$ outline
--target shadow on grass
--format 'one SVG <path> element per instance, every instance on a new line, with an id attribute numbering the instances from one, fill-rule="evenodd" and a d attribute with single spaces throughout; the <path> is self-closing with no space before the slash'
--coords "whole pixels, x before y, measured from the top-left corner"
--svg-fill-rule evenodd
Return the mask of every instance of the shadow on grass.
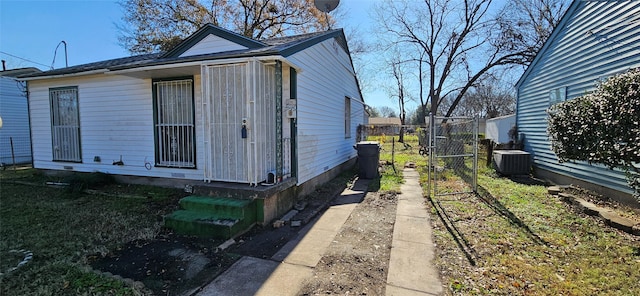
<path id="1" fill-rule="evenodd" d="M 380 190 L 381 186 L 381 177 L 376 177 L 378 178 L 371 179 L 371 180 L 368 186 L 368 191 L 371 192 L 377 192 Z"/>
<path id="2" fill-rule="evenodd" d="M 545 241 L 532 231 L 526 223 L 525 223 L 509 210 L 485 188 L 478 184 L 475 195 L 497 214 L 505 218 L 508 222 L 521 230 L 533 241 L 538 244 L 548 246 L 548 242 Z M 472 183 L 473 180 L 471 175 L 469 174 L 471 170 L 465 165 L 463 170 L 461 167 L 456 167 L 455 173 L 468 183 Z M 527 176 L 517 177 L 513 177 L 510 179 L 514 182 L 527 185 L 541 185 L 541 181 L 533 179 Z"/>
<path id="3" fill-rule="evenodd" d="M 459 230 L 455 225 L 453 219 L 450 217 L 442 206 L 440 202 L 433 197 L 430 197 L 429 199 L 433 207 L 447 230 L 452 236 L 454 240 L 469 262 L 472 266 L 476 266 L 476 258 L 478 257 L 477 253 L 470 243 L 463 234 Z"/>
<path id="4" fill-rule="evenodd" d="M 523 231 L 531 240 L 540 245 L 548 246 L 550 244 L 544 240 L 536 234 L 530 229 L 528 225 L 521 220 L 514 214 L 510 211 L 485 188 L 479 185 L 478 187 L 476 195 L 488 206 L 496 213 L 503 217 L 511 224 Z"/>
<path id="5" fill-rule="evenodd" d="M 477 185 L 477 190 L 475 194 L 468 194 L 471 198 L 476 197 L 486 204 L 490 209 L 526 234 L 532 241 L 538 244 L 548 246 L 549 244 L 531 230 L 528 225 L 521 220 L 514 214 L 510 211 L 484 187 Z M 461 231 L 456 227 L 454 219 L 450 216 L 442 205 L 440 200 L 430 195 L 429 199 L 435 211 L 447 230 L 452 236 L 454 240 L 471 265 L 475 267 L 478 256 L 477 252 L 469 241 Z M 469 184 L 473 184 L 473 170 L 465 165 L 452 166 L 456 175 Z M 530 182 L 531 185 L 539 185 L 539 182 L 530 178 L 519 178 L 519 183 Z M 450 195 L 461 194 L 463 193 L 453 193 Z M 438 194 L 441 196 L 446 194 Z"/>
<path id="6" fill-rule="evenodd" d="M 548 185 L 547 183 L 541 180 L 530 177 L 532 176 L 524 175 L 516 175 L 507 177 L 513 182 L 525 185 L 535 185 L 544 186 Z"/>

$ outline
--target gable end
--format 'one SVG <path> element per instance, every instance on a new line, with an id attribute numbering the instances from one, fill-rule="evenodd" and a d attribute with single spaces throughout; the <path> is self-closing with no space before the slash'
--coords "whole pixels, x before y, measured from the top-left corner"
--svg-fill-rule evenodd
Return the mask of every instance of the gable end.
<path id="1" fill-rule="evenodd" d="M 207 24 L 190 36 L 181 42 L 174 48 L 162 55 L 162 58 L 174 58 L 179 56 L 191 48 L 210 35 L 214 35 L 245 47 L 251 49 L 259 48 L 267 46 L 267 45 L 263 43 L 232 32 L 215 26 L 211 24 Z"/>
<path id="2" fill-rule="evenodd" d="M 279 51 L 283 57 L 286 57 L 296 53 L 312 46 L 321 42 L 335 37 L 337 41 L 346 53 L 349 54 L 349 52 L 345 37 L 342 29 L 338 29 L 340 30 L 331 31 L 319 36 L 307 39 L 301 42 L 293 44 Z"/>

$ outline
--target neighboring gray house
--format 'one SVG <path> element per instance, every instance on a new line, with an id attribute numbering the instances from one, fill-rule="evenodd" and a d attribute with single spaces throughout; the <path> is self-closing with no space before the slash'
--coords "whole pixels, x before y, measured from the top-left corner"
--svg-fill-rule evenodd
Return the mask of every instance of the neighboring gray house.
<path id="1" fill-rule="evenodd" d="M 280 190 L 291 190 L 297 194 L 307 193 L 354 162 L 357 155 L 355 149 L 357 127 L 365 122 L 364 105 L 344 34 L 341 29 L 266 40 L 254 40 L 209 24 L 200 29 L 168 52 L 135 56 L 69 67 L 21 77 L 28 82 L 34 167 L 39 169 L 82 172 L 101 172 L 143 180 L 159 179 L 182 185 L 231 184 L 236 188 L 259 191 L 269 184 L 278 183 Z M 281 200 L 278 195 L 264 197 L 257 222 L 265 222 L 291 207 L 293 199 Z"/>
<path id="2" fill-rule="evenodd" d="M 524 137 L 525 150 L 533 154 L 533 162 L 536 175 L 559 184 L 576 184 L 632 203 L 631 189 L 626 183 L 624 172 L 611 170 L 599 165 L 590 165 L 584 162 L 571 162 L 559 163 L 556 155 L 552 152 L 547 132 L 547 109 L 555 103 L 575 98 L 594 90 L 597 82 L 603 79 L 630 69 L 640 67 L 640 1 L 586 1 L 576 0 L 570 6 L 559 24 L 516 85 L 518 94 L 517 107 L 517 128 Z"/>
<path id="3" fill-rule="evenodd" d="M 0 163 L 4 165 L 31 163 L 31 145 L 29 133 L 29 126 L 28 107 L 25 83 L 16 79 L 16 76 L 40 72 L 37 68 L 23 68 L 0 71 L 0 118 L 2 125 L 0 128 Z"/>

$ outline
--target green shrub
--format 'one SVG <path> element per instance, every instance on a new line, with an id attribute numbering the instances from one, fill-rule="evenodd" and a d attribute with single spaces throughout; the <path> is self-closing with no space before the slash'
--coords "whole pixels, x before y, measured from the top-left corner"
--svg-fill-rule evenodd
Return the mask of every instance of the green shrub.
<path id="1" fill-rule="evenodd" d="M 640 69 L 635 69 L 612 77 L 598 85 L 595 91 L 578 98 L 557 104 L 551 107 L 549 111 L 549 119 L 548 132 L 552 142 L 552 148 L 561 161 L 577 160 L 603 164 L 612 169 L 617 168 L 622 169 L 626 174 L 629 185 L 635 190 L 635 196 L 640 199 L 640 132 Z"/>

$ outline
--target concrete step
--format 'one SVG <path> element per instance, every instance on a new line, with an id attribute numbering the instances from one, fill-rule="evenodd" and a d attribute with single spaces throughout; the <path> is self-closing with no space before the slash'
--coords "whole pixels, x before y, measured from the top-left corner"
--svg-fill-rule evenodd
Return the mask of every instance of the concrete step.
<path id="1" fill-rule="evenodd" d="M 256 205 L 255 201 L 216 197 L 200 196 L 189 196 L 180 200 L 180 205 L 182 209 L 164 217 L 164 222 L 165 226 L 170 228 L 181 234 L 221 238 L 226 239 L 234 237 L 249 230 L 256 222 Z"/>
<path id="2" fill-rule="evenodd" d="M 192 195 L 182 198 L 179 202 L 182 209 L 196 212 L 211 213 L 215 213 L 217 216 L 222 218 L 237 219 L 245 218 L 249 214 L 255 215 L 255 202 L 252 200 L 246 200 L 221 197 L 199 196 Z"/>

